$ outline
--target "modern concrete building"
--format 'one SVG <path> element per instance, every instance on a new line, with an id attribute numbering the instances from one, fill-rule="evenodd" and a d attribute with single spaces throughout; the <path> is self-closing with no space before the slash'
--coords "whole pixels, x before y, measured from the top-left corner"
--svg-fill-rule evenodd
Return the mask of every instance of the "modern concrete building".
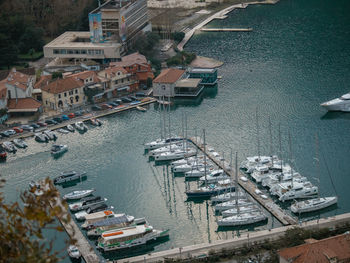
<path id="1" fill-rule="evenodd" d="M 188 71 L 189 77 L 190 78 L 198 78 L 202 79 L 201 83 L 199 84 L 204 85 L 215 85 L 217 82 L 217 69 L 215 68 L 193 68 Z"/>
<path id="2" fill-rule="evenodd" d="M 176 97 L 180 97 L 187 98 L 196 97 L 203 91 L 204 87 L 203 85 L 200 85 L 201 79 L 187 78 L 186 79 L 182 79 L 176 82 L 174 96 Z"/>
<path id="3" fill-rule="evenodd" d="M 148 17 L 147 0 L 109 0 L 94 10 L 89 15 L 89 23 L 90 31 L 86 32 L 66 32 L 44 46 L 44 56 L 48 58 L 90 59 L 96 60 L 103 63 L 107 63 L 111 61 L 116 61 L 120 59 L 121 55 L 125 53 L 129 45 L 140 32 L 151 30 Z"/>

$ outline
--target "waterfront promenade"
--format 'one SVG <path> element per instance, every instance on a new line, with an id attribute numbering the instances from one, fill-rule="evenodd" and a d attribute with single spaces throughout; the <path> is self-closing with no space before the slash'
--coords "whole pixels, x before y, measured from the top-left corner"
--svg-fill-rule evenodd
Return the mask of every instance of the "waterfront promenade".
<path id="1" fill-rule="evenodd" d="M 0 144 L 5 141 L 16 139 L 20 138 L 23 139 L 30 137 L 33 137 L 35 133 L 38 132 L 42 131 L 46 129 L 55 130 L 62 128 L 68 125 L 71 125 L 79 121 L 81 121 L 86 122 L 92 120 L 90 119 L 98 118 L 111 115 L 129 110 L 134 109 L 138 106 L 142 106 L 147 105 L 153 103 L 157 101 L 156 99 L 151 97 L 147 97 L 147 99 L 143 102 L 133 105 L 126 105 L 123 107 L 116 108 L 105 110 L 98 112 L 94 112 L 94 114 L 87 114 L 83 116 L 74 118 L 64 122 L 49 126 L 39 129 L 35 130 L 35 132 L 28 132 L 20 133 L 16 134 L 10 138 L 4 138 L 0 139 Z"/>
<path id="2" fill-rule="evenodd" d="M 252 232 L 226 240 L 220 240 L 210 243 L 205 243 L 167 250 L 154 253 L 150 253 L 146 255 L 133 257 L 119 260 L 113 262 L 124 262 L 122 263 L 130 262 L 163 262 L 167 258 L 181 259 L 198 258 L 209 256 L 209 251 L 216 251 L 218 252 L 223 249 L 237 249 L 246 245 L 248 246 L 252 244 L 264 242 L 267 240 L 272 241 L 277 240 L 284 236 L 286 230 L 293 228 L 294 226 L 284 226 L 282 227 L 254 232 Z M 304 229 L 326 228 L 333 229 L 344 226 L 350 222 L 350 212 L 332 217 L 319 219 L 311 221 L 307 221 L 299 224 L 298 226 Z"/>
<path id="3" fill-rule="evenodd" d="M 203 21 L 191 29 L 187 32 L 186 33 L 183 39 L 177 46 L 177 48 L 181 51 L 183 51 L 184 47 L 191 38 L 195 33 L 198 30 L 200 30 L 206 25 L 215 19 L 225 19 L 230 12 L 237 8 L 245 8 L 249 5 L 258 4 L 274 4 L 278 2 L 280 0 L 266 0 L 264 1 L 257 1 L 241 4 L 236 4 L 226 8 L 214 14 Z"/>

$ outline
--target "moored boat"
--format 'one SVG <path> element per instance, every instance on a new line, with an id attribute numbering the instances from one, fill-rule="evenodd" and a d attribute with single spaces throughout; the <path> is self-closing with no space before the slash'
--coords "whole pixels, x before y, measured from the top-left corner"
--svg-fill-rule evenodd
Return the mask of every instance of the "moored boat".
<path id="1" fill-rule="evenodd" d="M 91 189 L 87 190 L 77 190 L 64 195 L 63 198 L 63 199 L 67 200 L 71 200 L 80 199 L 87 196 L 91 195 L 95 190 L 96 189 Z"/>
<path id="2" fill-rule="evenodd" d="M 66 145 L 54 145 L 56 144 L 52 145 L 51 150 L 51 154 L 56 157 L 57 156 L 58 156 L 68 151 L 68 146 Z"/>
<path id="3" fill-rule="evenodd" d="M 87 215 L 90 214 L 96 213 L 97 212 L 104 211 L 109 208 L 108 207 L 107 204 L 103 203 L 98 203 L 100 204 L 95 204 L 87 205 L 88 207 L 84 210 L 76 213 L 75 216 L 77 220 L 85 220 Z"/>
<path id="4" fill-rule="evenodd" d="M 136 109 L 142 112 L 146 112 L 148 110 L 146 108 L 139 106 L 137 106 Z"/>
<path id="5" fill-rule="evenodd" d="M 0 145 L 0 160 L 4 161 L 5 159 L 6 161 L 7 155 L 7 154 L 5 150 L 1 144 Z"/>
<path id="6" fill-rule="evenodd" d="M 78 131 L 83 132 L 87 130 L 87 126 L 81 121 L 75 123 L 75 127 Z"/>
<path id="7" fill-rule="evenodd" d="M 114 212 L 110 210 L 107 209 L 107 210 L 100 211 L 88 214 L 88 213 L 85 214 L 81 217 L 79 216 L 81 220 L 86 220 L 86 222 L 88 222 L 92 223 L 100 220 L 114 217 Z"/>
<path id="8" fill-rule="evenodd" d="M 75 130 L 73 126 L 69 124 L 69 125 L 66 126 L 66 129 L 71 132 L 74 132 Z"/>
<path id="9" fill-rule="evenodd" d="M 34 137 L 37 142 L 48 142 L 49 139 L 45 134 L 41 133 L 35 133 Z"/>
<path id="10" fill-rule="evenodd" d="M 123 228 L 115 230 L 105 231 L 98 240 L 97 248 L 102 250 L 106 252 L 107 251 L 117 250 L 129 248 L 138 246 L 146 244 L 148 241 L 155 240 L 158 238 L 168 236 L 168 230 L 160 231 L 162 230 L 154 230 L 153 227 L 145 224 L 146 225 L 140 225 Z"/>
<path id="11" fill-rule="evenodd" d="M 177 136 L 173 136 L 165 139 L 157 139 L 156 141 L 148 142 L 150 143 L 145 143 L 145 149 L 147 150 L 156 149 L 171 144 L 182 141 L 184 139 L 182 138 Z"/>
<path id="12" fill-rule="evenodd" d="M 250 205 L 250 206 L 237 207 L 222 211 L 221 213 L 223 217 L 227 217 L 239 214 L 241 213 L 242 214 L 249 212 L 251 212 L 260 211 L 258 207 L 254 205 Z"/>
<path id="13" fill-rule="evenodd" d="M 108 200 L 99 196 L 91 196 L 93 197 L 88 197 L 90 198 L 80 202 L 78 202 L 71 204 L 69 204 L 69 209 L 73 212 L 74 212 L 86 209 L 92 205 L 101 204 Z"/>
<path id="14" fill-rule="evenodd" d="M 238 206 L 239 207 L 245 207 L 252 206 L 253 204 L 251 201 L 245 198 L 241 198 L 239 199 L 235 199 L 225 202 L 215 205 L 215 211 L 222 211 L 234 208 Z"/>
<path id="15" fill-rule="evenodd" d="M 27 143 L 22 139 L 14 139 L 13 142 L 14 145 L 19 148 L 24 148 L 28 147 Z"/>
<path id="16" fill-rule="evenodd" d="M 59 132 L 63 134 L 68 134 L 69 132 L 69 131 L 63 128 L 61 128 L 57 130 Z"/>
<path id="17" fill-rule="evenodd" d="M 54 184 L 59 184 L 68 182 L 76 180 L 82 180 L 85 176 L 86 178 L 86 172 L 69 171 L 61 172 L 61 173 L 62 174 L 54 179 Z"/>
<path id="18" fill-rule="evenodd" d="M 296 202 L 291 205 L 291 211 L 296 214 L 310 212 L 320 210 L 335 204 L 337 203 L 338 199 L 338 198 L 334 196 L 332 197 L 320 197 L 302 201 Z"/>
<path id="19" fill-rule="evenodd" d="M 43 131 L 43 134 L 47 136 L 49 140 L 55 140 L 57 139 L 57 135 L 52 131 L 50 130 L 47 130 Z"/>
<path id="20" fill-rule="evenodd" d="M 8 152 L 15 153 L 17 150 L 12 142 L 6 141 L 2 143 L 3 148 Z"/>
<path id="21" fill-rule="evenodd" d="M 260 212 L 251 212 L 249 213 L 239 214 L 228 217 L 223 218 L 218 220 L 217 222 L 218 226 L 235 226 L 251 224 L 266 220 L 268 218 L 267 217 L 264 213 Z"/>
<path id="22" fill-rule="evenodd" d="M 321 106 L 328 110 L 329 111 L 337 111 L 350 112 L 350 93 L 347 93 L 338 98 L 322 103 Z"/>
<path id="23" fill-rule="evenodd" d="M 89 215 L 85 222 L 80 226 L 84 229 L 89 229 L 87 230 L 93 229 L 98 227 L 107 226 L 123 222 L 132 222 L 136 219 L 133 216 L 127 215 L 123 213 L 121 214 L 116 214 L 112 213 L 110 216 L 107 212 L 107 216 L 102 214 L 102 218 L 94 217 L 93 218 Z"/>
<path id="24" fill-rule="evenodd" d="M 74 245 L 69 245 L 68 249 L 67 247 L 67 252 L 70 258 L 75 259 L 79 259 L 81 258 L 81 254 L 78 248 Z"/>

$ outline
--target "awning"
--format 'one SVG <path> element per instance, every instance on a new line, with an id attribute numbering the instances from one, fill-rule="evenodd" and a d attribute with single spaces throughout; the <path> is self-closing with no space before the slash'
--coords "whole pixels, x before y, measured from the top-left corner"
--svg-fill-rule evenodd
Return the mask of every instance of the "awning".
<path id="1" fill-rule="evenodd" d="M 31 109 L 8 109 L 9 114 L 10 113 L 25 112 L 37 112 L 38 110 L 38 108 L 35 108 Z"/>

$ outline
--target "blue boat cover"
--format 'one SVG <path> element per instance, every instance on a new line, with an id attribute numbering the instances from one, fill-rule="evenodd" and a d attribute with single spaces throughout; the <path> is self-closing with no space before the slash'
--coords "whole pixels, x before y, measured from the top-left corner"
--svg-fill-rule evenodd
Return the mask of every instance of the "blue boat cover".
<path id="1" fill-rule="evenodd" d="M 128 218 L 124 213 L 124 215 L 117 217 L 109 218 L 92 223 L 90 226 L 94 227 L 107 226 L 112 225 L 119 224 L 123 223 L 128 222 Z"/>

